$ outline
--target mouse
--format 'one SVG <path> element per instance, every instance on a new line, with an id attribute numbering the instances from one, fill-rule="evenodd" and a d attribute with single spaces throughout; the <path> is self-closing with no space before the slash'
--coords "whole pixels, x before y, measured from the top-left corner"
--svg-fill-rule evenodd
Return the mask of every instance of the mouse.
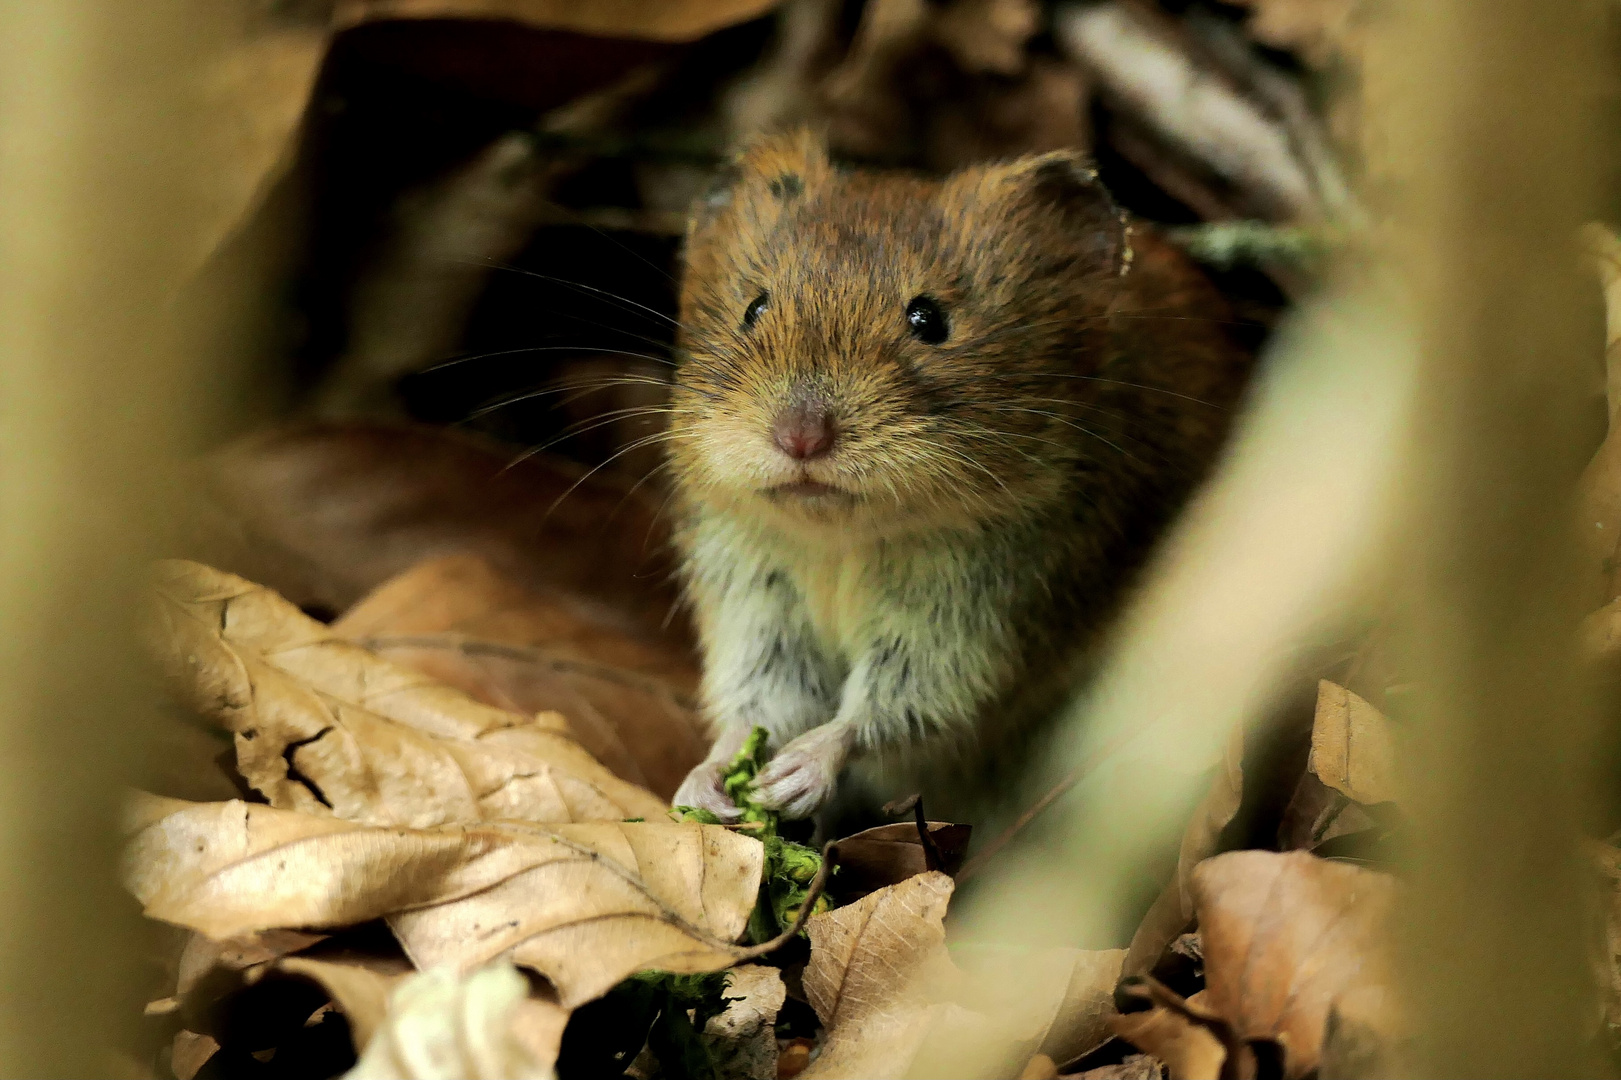
<path id="1" fill-rule="evenodd" d="M 921 790 L 960 821 L 1007 790 L 1006 775 L 1096 664 L 1102 642 L 1156 542 L 1220 455 L 1254 360 L 1219 289 L 1189 257 L 1117 206 L 1084 153 L 1063 151 L 977 165 L 940 178 L 836 163 L 815 134 L 799 130 L 765 139 L 739 153 L 693 210 L 687 230 L 667 442 L 675 547 L 703 658 L 701 702 L 715 742 L 673 798 L 733 823 L 740 815 L 721 784 L 725 767 L 754 727 L 766 728 L 771 755 L 754 780 L 753 797 L 790 820 L 829 812 L 841 794 L 869 802 Z"/>

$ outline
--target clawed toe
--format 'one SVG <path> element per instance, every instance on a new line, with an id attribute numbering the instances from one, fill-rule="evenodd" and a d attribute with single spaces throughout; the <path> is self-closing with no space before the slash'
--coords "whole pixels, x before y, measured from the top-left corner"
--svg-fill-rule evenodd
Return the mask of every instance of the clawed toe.
<path id="1" fill-rule="evenodd" d="M 724 823 L 736 823 L 742 820 L 742 813 L 723 789 L 721 769 L 717 766 L 707 763 L 696 767 L 681 785 L 672 801 L 673 806 L 691 806 L 711 812 Z"/>

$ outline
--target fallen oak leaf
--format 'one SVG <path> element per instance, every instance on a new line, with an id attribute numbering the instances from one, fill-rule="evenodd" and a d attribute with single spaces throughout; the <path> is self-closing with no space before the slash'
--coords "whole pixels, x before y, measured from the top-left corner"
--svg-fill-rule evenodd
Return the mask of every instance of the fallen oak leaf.
<path id="1" fill-rule="evenodd" d="M 554 712 L 525 717 L 480 704 L 459 691 L 380 659 L 308 617 L 271 591 L 196 563 L 174 560 L 160 564 L 158 597 L 147 639 L 175 696 L 235 734 L 239 771 L 276 806 L 375 824 L 431 825 L 502 818 L 544 821 L 610 820 L 657 814 L 664 807 L 657 797 L 614 776 L 571 738 L 566 721 Z"/>
<path id="2" fill-rule="evenodd" d="M 571 1009 L 602 994 L 633 972 L 650 969 L 679 974 L 696 974 L 728 967 L 760 952 L 731 944 L 741 937 L 755 905 L 763 864 L 763 847 L 757 840 L 721 827 L 666 823 L 600 823 L 559 827 L 505 826 L 516 835 L 531 834 L 536 846 L 550 845 L 545 860 L 457 902 L 401 912 L 389 918 L 390 925 L 420 969 L 447 965 L 461 970 L 504 956 L 545 975 L 556 988 L 561 1003 Z"/>
<path id="3" fill-rule="evenodd" d="M 690 649 L 693 636 L 682 612 L 670 613 L 680 594 L 672 579 L 667 524 L 656 513 L 657 503 L 628 483 L 546 454 L 513 461 L 510 451 L 447 428 L 373 423 L 305 424 L 264 431 L 231 444 L 203 460 L 189 481 L 194 495 L 185 531 L 186 555 L 269 586 L 296 604 L 343 612 L 380 585 L 428 559 L 453 553 L 477 554 L 505 577 L 541 591 L 585 597 L 635 624 L 642 636 Z"/>
<path id="4" fill-rule="evenodd" d="M 806 1077 L 862 1075 L 876 1077 L 903 1074 L 927 1033 L 928 1004 L 919 997 L 917 982 L 927 977 L 930 968 L 949 963 L 945 952 L 943 919 L 954 887 L 951 879 L 941 872 L 928 872 L 865 896 L 855 903 L 812 918 L 807 924 L 812 952 L 803 975 L 804 993 L 828 1032 L 821 1054 L 802 1075 Z"/>
<path id="5" fill-rule="evenodd" d="M 1397 887 L 1391 876 L 1297 852 L 1238 851 L 1208 859 L 1194 871 L 1193 884 L 1205 960 L 1206 989 L 1202 996 L 1210 1013 L 1223 1019 L 1246 1044 L 1268 1039 L 1282 1046 L 1284 1076 L 1304 1077 L 1318 1067 L 1328 1015 L 1337 1001 L 1359 987 L 1393 985 L 1385 966 L 1383 942 Z"/>
<path id="6" fill-rule="evenodd" d="M 730 944 L 741 936 L 757 896 L 764 850 L 758 841 L 720 827 L 669 823 L 597 823 L 539 827 L 522 822 L 415 829 L 367 826 L 246 803 L 192 804 L 147 796 L 137 801 L 133 816 L 139 828 L 125 853 L 125 881 L 149 916 L 222 938 L 278 927 L 338 927 L 385 916 L 417 967 L 450 966 L 466 970 L 505 954 L 547 975 L 567 1008 L 596 996 L 638 969 L 703 972 L 729 966 L 757 953 Z"/>
<path id="7" fill-rule="evenodd" d="M 354 641 L 380 656 L 446 683 L 489 705 L 522 714 L 554 709 L 568 716 L 572 735 L 597 759 L 621 777 L 667 798 L 706 752 L 709 741 L 698 720 L 693 697 L 698 680 L 697 661 L 683 642 L 648 636 L 636 621 L 593 601 L 527 585 L 476 554 L 456 554 L 424 561 L 377 587 L 331 625 L 331 633 Z"/>

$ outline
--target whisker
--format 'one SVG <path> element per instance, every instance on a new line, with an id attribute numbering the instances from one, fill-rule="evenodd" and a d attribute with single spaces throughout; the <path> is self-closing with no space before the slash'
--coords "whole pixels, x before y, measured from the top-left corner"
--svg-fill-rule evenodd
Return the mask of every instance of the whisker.
<path id="1" fill-rule="evenodd" d="M 544 518 L 549 518 L 567 497 L 573 493 L 580 485 L 614 461 L 635 450 L 658 441 L 677 437 L 676 433 L 666 431 L 649 436 L 631 443 L 588 471 L 572 484 L 548 509 Z"/>
<path id="2" fill-rule="evenodd" d="M 555 346 L 530 346 L 525 347 L 491 351 L 455 357 L 437 362 L 425 368 L 419 369 L 419 373 L 428 373 L 474 361 L 531 353 L 554 352 L 568 352 L 598 355 L 615 355 L 644 360 L 673 367 L 677 365 L 668 358 L 646 353 L 597 347 Z"/>
<path id="3" fill-rule="evenodd" d="M 1160 387 L 1101 377 L 1063 373 L 1051 373 L 1032 372 L 987 377 L 999 380 L 1026 378 L 1064 378 L 1103 383 L 1158 393 L 1222 411 L 1226 411 L 1224 406 Z"/>
<path id="4" fill-rule="evenodd" d="M 469 419 L 478 418 L 503 408 L 526 401 L 562 393 L 577 392 L 573 397 L 554 403 L 558 407 L 573 403 L 597 391 L 617 386 L 650 386 L 667 389 L 670 384 L 656 380 L 627 377 L 614 377 L 596 381 L 538 388 L 522 391 L 513 395 L 486 402 L 467 415 Z"/>
<path id="5" fill-rule="evenodd" d="M 527 453 L 532 454 L 542 452 L 570 439 L 584 435 L 617 422 L 622 417 L 609 415 L 590 417 L 569 426 L 547 441 L 532 448 Z"/>
<path id="6" fill-rule="evenodd" d="M 666 322 L 676 329 L 681 329 L 682 325 L 678 320 L 658 310 L 610 291 L 567 279 L 540 273 L 529 269 L 487 260 L 466 260 L 467 265 L 480 265 L 515 273 L 601 296 L 631 310 L 638 310 Z"/>
<path id="7" fill-rule="evenodd" d="M 999 406 L 997 411 L 1011 411 L 1035 414 L 1048 417 L 1098 440 L 1134 462 L 1147 468 L 1147 463 L 1136 457 L 1098 433 L 1078 423 L 1073 422 L 1055 413 L 1042 410 L 1027 409 L 1014 406 Z"/>

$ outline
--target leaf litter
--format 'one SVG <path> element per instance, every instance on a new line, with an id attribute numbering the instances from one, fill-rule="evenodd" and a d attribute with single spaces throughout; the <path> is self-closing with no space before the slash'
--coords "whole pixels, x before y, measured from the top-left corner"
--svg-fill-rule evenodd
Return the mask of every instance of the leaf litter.
<path id="1" fill-rule="evenodd" d="M 656 553 L 662 526 L 635 490 L 541 460 L 518 463 L 441 432 L 351 424 L 270 432 L 218 454 L 206 469 L 231 574 L 193 561 L 163 564 L 146 636 L 170 695 L 199 722 L 184 742 L 186 758 L 226 768 L 196 788 L 131 799 L 124 879 L 151 918 L 189 931 L 170 981 L 145 1009 L 176 1077 L 239 1075 L 271 1065 L 296 1075 L 412 1076 L 850 1076 L 1324 1077 L 1398 1072 L 1405 1028 L 1385 962 L 1389 915 L 1401 889 L 1368 841 L 1400 828 L 1401 708 L 1342 672 L 1320 682 L 1307 750 L 1260 826 L 1243 817 L 1261 779 L 1245 774 L 1253 731 L 1236 732 L 1184 834 L 1174 873 L 1126 949 L 1011 949 L 949 940 L 952 880 L 969 848 L 965 826 L 924 819 L 875 827 L 818 850 L 790 839 L 774 817 L 754 807 L 739 829 L 668 812 L 666 797 L 704 746 L 692 705 L 697 666 Z M 1283 161 L 1243 191 L 1210 186 L 1211 166 L 1143 136 L 1182 130 L 1122 90 L 1116 70 L 1049 36 L 1043 7 L 1023 0 L 869 0 L 855 21 L 816 0 L 786 5 L 781 45 L 727 93 L 736 138 L 787 116 L 822 120 L 845 149 L 929 167 L 1115 138 L 1114 149 L 1206 218 L 1267 204 L 1267 193 L 1307 165 Z M 337 29 L 410 18 L 489 20 L 670 45 L 769 11 L 768 3 L 668 4 L 357 0 L 330 11 L 316 3 L 251 31 L 213 91 L 230 100 L 219 115 L 251 139 L 209 242 L 243 227 L 286 175 L 326 44 Z M 1594 609 L 1581 644 L 1595 663 L 1621 656 L 1616 550 L 1621 528 L 1621 448 L 1608 438 L 1581 481 L 1580 536 L 1590 562 Z M 1341 0 L 1242 0 L 1248 37 L 1323 71 L 1355 66 L 1355 5 Z M 1607 1034 L 1621 1044 L 1621 856 L 1613 838 L 1592 848 L 1600 884 L 1593 963 Z M 1598 225 L 1587 232 L 1611 313 L 1621 310 L 1621 245 Z M 930 1055 L 944 1031 L 979 1033 L 984 1059 L 943 1062 Z M 1153 45 L 1201 79 L 1208 59 L 1177 29 Z M 740 803 L 767 748 L 755 741 L 730 772 Z M 1093 93 L 1109 102 L 1111 131 L 1089 130 Z M 1002 1006 L 1016 981 L 1037 1004 L 1016 1016 Z M 1232 71 L 1210 80 L 1239 103 Z M 329 626 L 289 601 L 341 616 Z M 1621 332 L 1611 314 L 1609 368 Z"/>

